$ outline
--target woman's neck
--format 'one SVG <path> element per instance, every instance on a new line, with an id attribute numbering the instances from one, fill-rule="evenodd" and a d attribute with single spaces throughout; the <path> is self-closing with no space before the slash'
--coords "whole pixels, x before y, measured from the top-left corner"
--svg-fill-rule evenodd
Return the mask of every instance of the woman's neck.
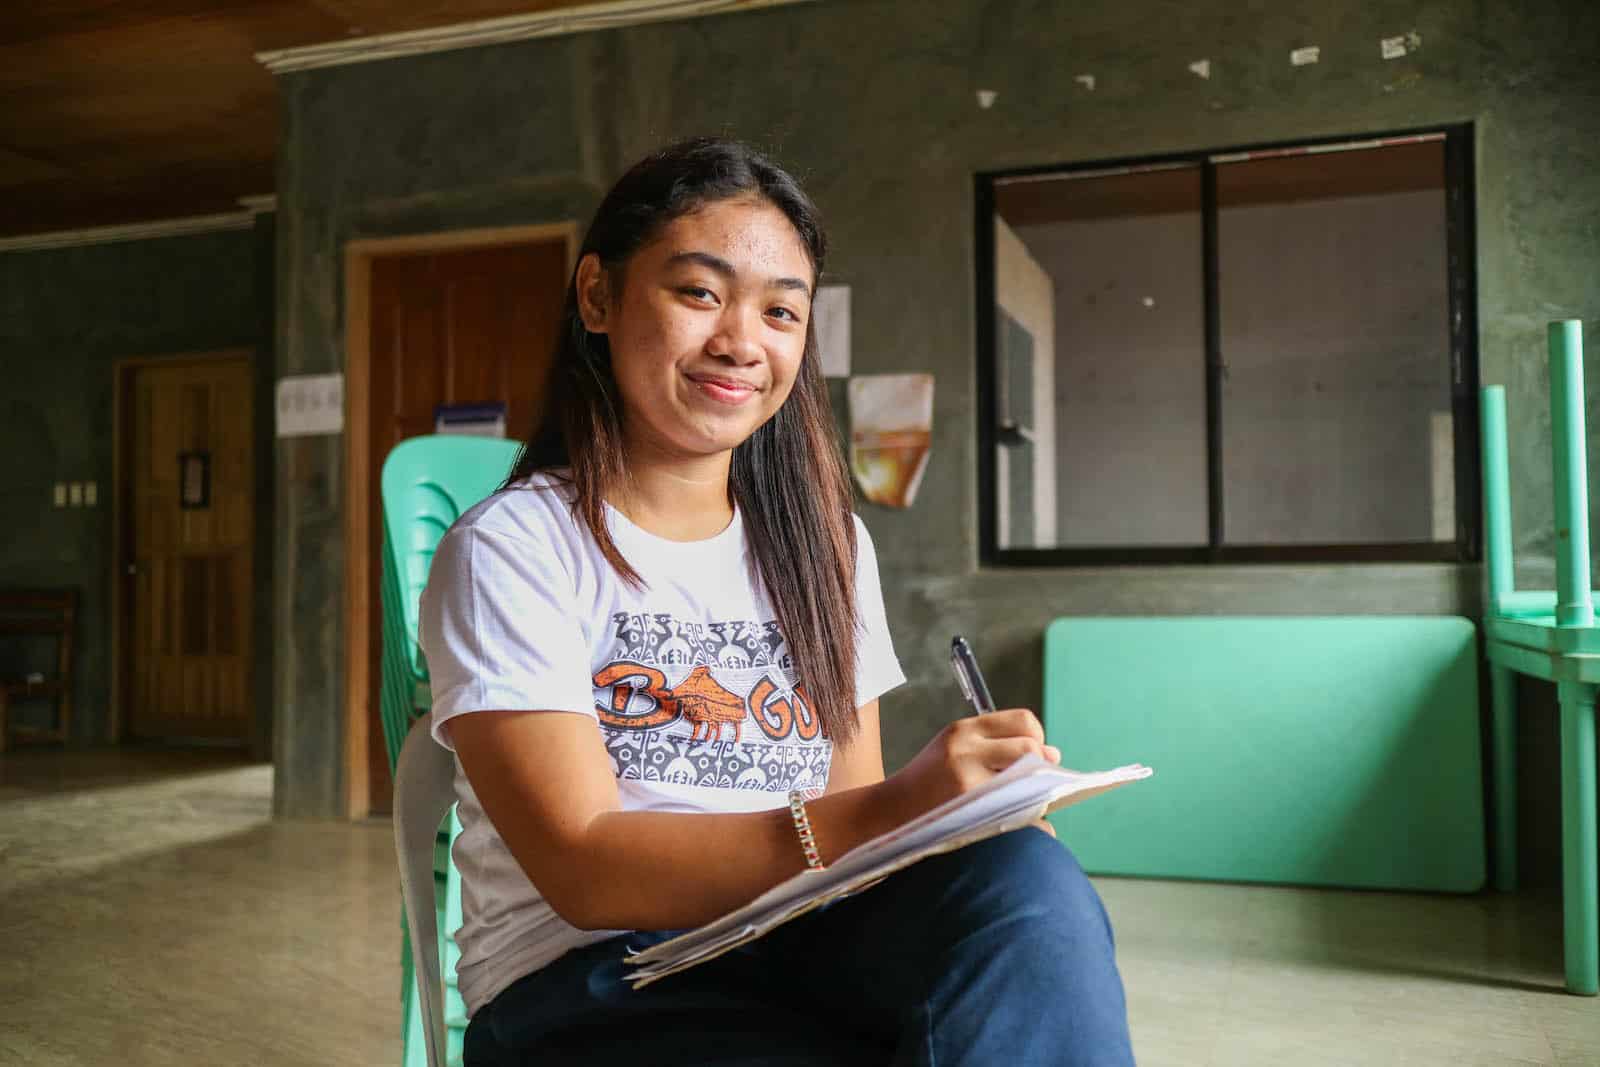
<path id="1" fill-rule="evenodd" d="M 667 457 L 644 448 L 629 449 L 627 483 L 607 495 L 607 500 L 637 526 L 667 540 L 687 542 L 709 539 L 726 529 L 733 516 L 729 487 L 732 451 L 701 457 Z"/>

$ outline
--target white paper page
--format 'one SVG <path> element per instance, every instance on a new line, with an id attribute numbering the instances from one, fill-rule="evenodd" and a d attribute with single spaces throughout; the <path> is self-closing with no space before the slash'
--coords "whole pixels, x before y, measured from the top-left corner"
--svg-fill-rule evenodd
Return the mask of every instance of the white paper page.
<path id="1" fill-rule="evenodd" d="M 628 961 L 641 965 L 627 977 L 638 988 L 713 958 L 823 904 L 871 887 L 884 877 L 929 856 L 954 849 L 989 836 L 1030 826 L 1044 806 L 1036 794 L 1025 794 L 1020 804 L 977 823 L 938 836 L 932 843 L 921 847 L 895 848 L 893 857 L 874 863 L 861 874 L 833 884 L 832 890 L 807 893 L 763 914 L 754 923 L 726 928 L 703 928 L 647 951 Z M 1081 781 L 1088 780 L 1080 787 L 1058 781 L 1064 776 L 1057 772 L 1058 783 L 1050 795 L 1071 794 L 1060 799 L 1057 807 L 1149 775 L 1150 769 L 1136 766 L 1090 776 L 1077 776 Z M 815 887 L 822 879 L 822 872 L 809 871 L 802 874 Z"/>
<path id="2" fill-rule="evenodd" d="M 720 953 L 826 901 L 860 889 L 900 866 L 1011 826 L 1024 826 L 1051 803 L 1147 777 L 1151 770 L 1137 765 L 1090 774 L 1064 770 L 1036 756 L 1027 756 L 986 784 L 850 851 L 824 871 L 807 870 L 778 885 L 746 905 L 713 922 L 633 956 L 628 960 L 641 968 L 629 978 L 641 984 Z"/>
<path id="3" fill-rule="evenodd" d="M 1018 781 L 1026 783 L 1030 770 L 1052 766 L 1038 758 L 1030 766 L 1025 758 L 979 788 L 954 799 L 880 837 L 865 842 L 822 871 L 808 869 L 775 886 L 746 905 L 702 927 L 651 948 L 632 958 L 641 964 L 695 948 L 697 944 L 748 924 L 760 925 L 765 917 L 781 912 L 794 903 L 820 896 L 849 882 L 857 874 L 917 846 L 931 830 L 936 838 L 939 828 L 951 825 L 976 825 L 993 806 L 976 806 Z"/>

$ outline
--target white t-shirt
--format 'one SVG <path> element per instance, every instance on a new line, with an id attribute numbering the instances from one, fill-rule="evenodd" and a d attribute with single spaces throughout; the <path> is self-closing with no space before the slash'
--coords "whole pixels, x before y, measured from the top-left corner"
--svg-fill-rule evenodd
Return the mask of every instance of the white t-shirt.
<path id="1" fill-rule="evenodd" d="M 570 507 L 571 489 L 541 473 L 519 488 L 496 494 L 464 513 L 439 542 L 421 602 L 420 637 L 431 677 L 433 737 L 450 748 L 445 722 L 461 714 L 500 710 L 571 712 L 593 719 L 612 762 L 623 810 L 746 812 L 785 806 L 790 790 L 825 787 L 833 748 L 797 688 L 791 657 L 761 582 L 751 576 L 741 514 L 714 538 L 686 543 L 659 539 L 607 506 L 610 531 L 618 549 L 647 584 L 637 590 L 616 574 Z M 562 920 L 530 882 L 481 808 L 457 762 L 456 784 L 461 832 L 452 851 L 463 889 L 458 983 L 470 1015 L 512 982 L 579 946 L 614 936 L 616 931 L 581 931 Z M 857 517 L 856 597 L 859 621 L 855 705 L 861 706 L 905 681 L 887 630 L 875 554 L 865 527 Z"/>

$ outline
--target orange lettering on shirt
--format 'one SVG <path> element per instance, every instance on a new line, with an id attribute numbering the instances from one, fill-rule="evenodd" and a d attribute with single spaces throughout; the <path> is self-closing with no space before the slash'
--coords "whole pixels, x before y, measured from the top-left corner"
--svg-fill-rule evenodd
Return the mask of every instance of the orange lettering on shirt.
<path id="1" fill-rule="evenodd" d="M 752 690 L 748 699 L 748 706 L 761 729 L 771 740 L 780 741 L 788 738 L 794 727 L 794 710 L 786 698 L 771 699 L 779 687 L 768 677 L 763 677 Z"/>
<path id="2" fill-rule="evenodd" d="M 679 717 L 680 711 L 667 686 L 665 675 L 655 668 L 619 660 L 608 665 L 593 675 L 593 686 L 598 689 L 611 688 L 609 707 L 596 704 L 596 714 L 604 725 L 624 729 L 647 729 L 667 724 Z M 628 714 L 630 705 L 640 694 L 654 702 L 654 707 L 642 714 Z"/>

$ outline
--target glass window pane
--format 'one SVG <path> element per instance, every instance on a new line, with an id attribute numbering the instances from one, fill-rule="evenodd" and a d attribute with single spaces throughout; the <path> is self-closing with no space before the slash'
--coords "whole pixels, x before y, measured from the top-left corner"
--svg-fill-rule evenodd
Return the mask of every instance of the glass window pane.
<path id="1" fill-rule="evenodd" d="M 1217 170 L 1220 332 L 1224 374 L 1221 406 L 1224 542 L 1233 545 L 1355 544 L 1454 541 L 1455 535 L 1443 142 L 1222 163 Z"/>
<path id="2" fill-rule="evenodd" d="M 1201 196 L 1199 168 L 1183 167 L 1134 173 L 1005 181 L 996 186 L 996 396 L 1000 439 L 996 446 L 999 547 L 1203 546 L 1208 540 Z"/>

